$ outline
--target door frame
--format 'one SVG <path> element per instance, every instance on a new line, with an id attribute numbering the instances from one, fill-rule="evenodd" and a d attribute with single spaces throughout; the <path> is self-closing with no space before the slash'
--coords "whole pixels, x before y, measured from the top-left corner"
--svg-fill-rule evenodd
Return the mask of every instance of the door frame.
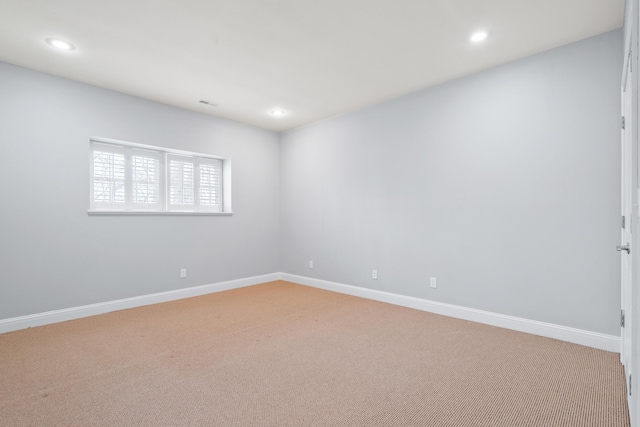
<path id="1" fill-rule="evenodd" d="M 621 213 L 622 219 L 620 245 L 630 245 L 632 254 L 621 250 L 621 361 L 625 368 L 626 378 L 629 378 L 631 366 L 632 331 L 633 313 L 632 307 L 633 259 L 634 249 L 632 232 L 635 227 L 634 203 L 634 171 L 633 152 L 633 120 L 626 119 L 633 117 L 633 83 L 632 56 L 630 50 L 624 76 L 621 94 L 621 104 L 623 123 L 621 134 Z"/>
<path id="2" fill-rule="evenodd" d="M 626 45 L 621 83 L 621 114 L 624 119 L 624 128 L 621 132 L 621 209 L 623 215 L 627 215 L 626 220 L 630 230 L 621 229 L 620 244 L 630 243 L 631 254 L 621 253 L 621 308 L 625 313 L 625 327 L 621 329 L 620 359 L 622 363 L 627 387 L 627 397 L 632 427 L 640 427 L 638 379 L 630 379 L 640 371 L 638 360 L 639 328 L 638 322 L 640 314 L 638 312 L 639 300 L 638 285 L 640 277 L 640 244 L 640 222 L 640 210 L 638 204 L 640 193 L 639 183 L 640 163 L 638 144 L 639 111 L 638 106 L 638 92 L 640 74 L 635 69 L 638 63 L 638 46 L 639 42 L 638 25 L 640 21 L 640 11 L 638 7 L 638 0 L 632 0 L 633 11 L 628 33 L 629 39 Z"/>

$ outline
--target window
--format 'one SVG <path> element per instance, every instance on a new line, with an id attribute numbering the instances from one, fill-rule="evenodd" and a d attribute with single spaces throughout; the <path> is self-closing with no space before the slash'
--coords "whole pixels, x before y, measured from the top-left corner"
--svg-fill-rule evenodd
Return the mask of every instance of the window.
<path id="1" fill-rule="evenodd" d="M 94 138 L 91 142 L 90 181 L 90 213 L 175 213 L 230 214 L 230 163 L 228 159 L 215 158 L 211 156 L 144 145 Z"/>

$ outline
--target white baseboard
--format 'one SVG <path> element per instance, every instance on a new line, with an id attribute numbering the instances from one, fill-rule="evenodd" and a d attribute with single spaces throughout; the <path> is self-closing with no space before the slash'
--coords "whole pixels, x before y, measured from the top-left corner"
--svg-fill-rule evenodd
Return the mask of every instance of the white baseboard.
<path id="1" fill-rule="evenodd" d="M 447 316 L 499 327 L 556 339 L 599 349 L 612 352 L 621 352 L 621 341 L 620 337 L 573 328 L 469 308 L 407 296 L 306 277 L 281 272 L 280 279 L 299 284 L 402 306 Z"/>
<path id="2" fill-rule="evenodd" d="M 192 297 L 234 289 L 273 281 L 280 280 L 280 272 L 264 275 L 181 289 L 151 294 L 111 301 L 29 315 L 5 319 L 0 319 L 0 333 L 4 333 L 33 327 L 82 318 L 105 313 Z"/>
<path id="3" fill-rule="evenodd" d="M 533 334 L 618 353 L 622 350 L 620 337 L 505 315 L 407 296 L 343 284 L 285 273 L 274 273 L 264 275 L 140 296 L 118 300 L 5 319 L 0 319 L 0 333 L 3 333 L 106 313 L 114 311 L 154 304 L 250 286 L 277 280 L 284 280 L 299 284 L 402 306 L 447 316 Z"/>

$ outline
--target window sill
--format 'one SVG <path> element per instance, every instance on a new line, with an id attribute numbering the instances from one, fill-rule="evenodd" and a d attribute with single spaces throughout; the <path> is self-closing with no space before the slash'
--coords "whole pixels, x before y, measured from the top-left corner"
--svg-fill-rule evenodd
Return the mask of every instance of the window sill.
<path id="1" fill-rule="evenodd" d="M 103 210 L 87 210 L 88 215 L 114 215 L 118 216 L 122 215 L 127 216 L 232 216 L 234 212 L 199 212 L 177 211 L 125 211 Z"/>

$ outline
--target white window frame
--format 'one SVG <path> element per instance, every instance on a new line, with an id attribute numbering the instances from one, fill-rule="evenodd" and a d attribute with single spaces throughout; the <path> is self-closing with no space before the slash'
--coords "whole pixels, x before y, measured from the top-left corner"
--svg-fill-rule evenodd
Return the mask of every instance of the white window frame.
<path id="1" fill-rule="evenodd" d="M 211 155 L 115 140 L 95 137 L 90 139 L 90 182 L 89 207 L 88 214 L 93 215 L 118 215 L 122 214 L 131 215 L 141 214 L 146 215 L 232 215 L 231 204 L 231 163 L 230 159 Z M 94 150 L 98 150 L 117 153 L 125 155 L 125 202 L 111 203 L 98 202 L 94 201 Z M 133 173 L 132 158 L 139 153 L 146 157 L 158 159 L 159 163 L 159 200 L 156 204 L 136 203 L 133 199 Z M 169 194 L 171 182 L 169 167 L 171 159 L 185 160 L 194 164 L 193 178 L 194 182 L 193 195 L 194 205 L 179 205 L 171 204 Z M 212 164 L 220 167 L 217 205 L 200 205 L 200 164 Z"/>

